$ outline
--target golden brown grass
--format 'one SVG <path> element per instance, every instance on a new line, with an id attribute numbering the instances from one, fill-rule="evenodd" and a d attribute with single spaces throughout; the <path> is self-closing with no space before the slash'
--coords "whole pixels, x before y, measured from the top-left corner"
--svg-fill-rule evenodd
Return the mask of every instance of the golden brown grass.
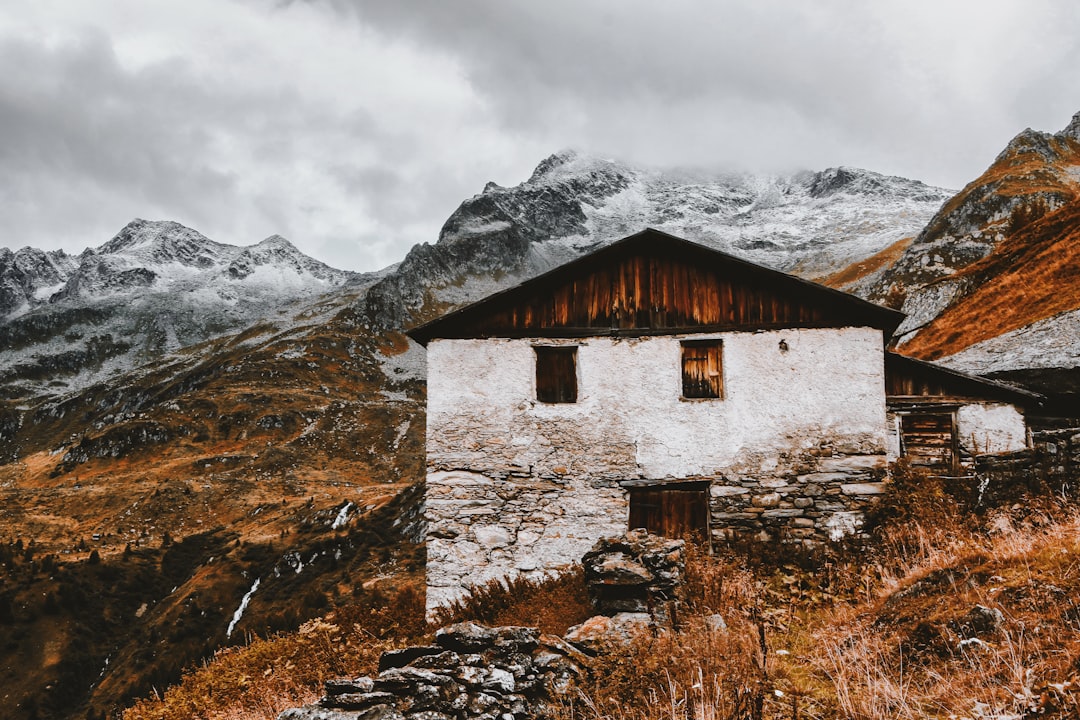
<path id="1" fill-rule="evenodd" d="M 868 257 L 852 264 L 838 271 L 819 280 L 820 283 L 832 287 L 842 289 L 855 282 L 877 271 L 894 264 L 903 254 L 906 249 L 911 245 L 913 238 L 909 237 L 900 239 L 887 247 Z"/>
<path id="2" fill-rule="evenodd" d="M 563 717 L 630 720 L 843 718 L 853 720 L 936 718 L 1077 717 L 1080 710 L 1080 518 L 1075 509 L 1044 500 L 977 518 L 952 499 L 947 488 L 912 474 L 877 520 L 872 536 L 863 547 L 762 561 L 761 554 L 775 556 L 775 548 L 763 548 L 755 558 L 744 551 L 691 558 L 685 610 L 678 630 L 640 638 L 628 649 L 619 649 L 598 662 L 592 677 L 563 708 Z M 1003 618 L 997 628 L 974 632 L 966 619 L 977 604 L 1000 611 Z M 715 614 L 724 618 L 726 629 L 716 630 Z"/>
<path id="3" fill-rule="evenodd" d="M 907 354 L 926 359 L 933 359 L 958 352 L 966 347 L 1060 313 L 1080 308 L 1080 285 L 1075 281 L 1080 275 L 1080 203 L 1073 202 L 1022 228 L 999 245 L 990 256 L 969 266 L 953 277 L 969 276 L 980 280 L 974 290 L 950 307 L 900 349 Z"/>
<path id="4" fill-rule="evenodd" d="M 558 710 L 559 717 L 592 720 L 751 720 L 939 718 L 974 720 L 1011 717 L 1070 718 L 1080 713 L 1080 512 L 1057 499 L 1035 498 L 980 515 L 969 512 L 955 488 L 902 468 L 892 494 L 871 520 L 868 538 L 845 547 L 805 551 L 781 546 L 729 547 L 708 555 L 691 547 L 677 628 L 643 636 L 594 660 L 589 674 Z M 212 662 L 189 673 L 182 684 L 129 710 L 124 720 L 169 720 L 180 717 L 267 720 L 284 708 L 311 701 L 326 677 L 372 673 L 381 650 L 421 641 L 430 628 L 416 621 L 423 613 L 418 594 L 387 597 L 378 608 L 341 611 L 306 625 L 302 631 L 219 653 Z M 579 572 L 539 582 L 523 580 L 486 585 L 440 616 L 437 624 L 469 619 L 492 624 L 538 625 L 556 634 L 590 614 Z M 979 604 L 1002 614 L 997 626 L 977 628 L 969 618 Z"/>
<path id="5" fill-rule="evenodd" d="M 311 702 L 321 694 L 321 682 L 333 677 L 374 673 L 381 652 L 419 640 L 426 629 L 423 620 L 423 590 L 414 584 L 406 584 L 389 595 L 376 593 L 368 604 L 339 608 L 325 617 L 307 622 L 296 632 L 264 639 L 255 637 L 246 646 L 222 649 L 209 661 L 185 674 L 180 683 L 139 702 L 123 714 L 124 720 L 183 720 L 200 718 L 207 720 L 263 720 L 275 718 L 282 710 Z"/>

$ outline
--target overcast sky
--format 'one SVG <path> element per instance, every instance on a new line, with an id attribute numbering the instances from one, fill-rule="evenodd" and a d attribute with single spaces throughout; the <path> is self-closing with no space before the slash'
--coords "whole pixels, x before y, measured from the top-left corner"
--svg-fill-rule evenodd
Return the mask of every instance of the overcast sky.
<path id="1" fill-rule="evenodd" d="M 372 270 L 400 260 L 413 243 L 434 241 L 446 216 L 488 181 L 516 185 L 546 156 L 567 146 L 637 164 L 777 172 L 851 165 L 958 189 L 983 171 L 1012 136 L 1026 127 L 1057 132 L 1080 107 L 1080 4 L 1074 0 L 960 1 L 594 0 L 7 0 L 0 4 L 0 246 L 81 249 L 102 244 L 134 217 L 177 220 L 220 242 L 247 246 L 277 232 L 322 261 L 345 269 Z"/>

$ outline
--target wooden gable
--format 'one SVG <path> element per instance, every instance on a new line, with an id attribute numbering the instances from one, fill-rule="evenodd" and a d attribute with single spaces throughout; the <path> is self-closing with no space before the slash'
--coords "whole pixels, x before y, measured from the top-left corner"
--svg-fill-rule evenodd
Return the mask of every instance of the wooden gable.
<path id="1" fill-rule="evenodd" d="M 886 396 L 891 404 L 915 403 L 922 404 L 934 402 L 948 404 L 985 401 L 1006 402 L 1026 407 L 1039 404 L 1044 399 L 1041 395 L 983 378 L 951 370 L 929 362 L 919 360 L 888 351 L 885 357 Z"/>
<path id="2" fill-rule="evenodd" d="M 581 337 L 601 335 L 636 335 L 759 329 L 868 326 L 882 329 L 887 338 L 900 322 L 902 314 L 843 293 L 650 229 L 612 244 L 533 279 L 408 332 L 422 345 L 435 338 L 531 337 Z"/>

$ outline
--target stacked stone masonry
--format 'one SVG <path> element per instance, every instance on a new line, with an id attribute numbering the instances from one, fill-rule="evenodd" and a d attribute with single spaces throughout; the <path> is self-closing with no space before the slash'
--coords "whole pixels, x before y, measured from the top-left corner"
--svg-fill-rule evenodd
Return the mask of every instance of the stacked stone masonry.
<path id="1" fill-rule="evenodd" d="M 510 626 L 491 628 L 469 622 L 455 624 L 436 631 L 434 645 L 422 645 L 386 652 L 380 658 L 378 676 L 331 680 L 325 683 L 325 694 L 318 703 L 282 712 L 277 720 L 529 720 L 551 716 L 552 705 L 592 666 L 589 659 L 638 635 L 674 624 L 680 586 L 685 576 L 684 543 L 633 530 L 624 536 L 599 540 L 581 560 L 597 616 L 569 629 L 564 638 L 541 634 L 536 628 Z"/>
<path id="2" fill-rule="evenodd" d="M 547 716 L 550 700 L 563 692 L 582 671 L 578 660 L 585 656 L 558 637 L 542 636 L 535 628 L 515 627 L 490 628 L 472 623 L 455 624 L 436 632 L 435 645 L 411 647 L 382 654 L 379 676 L 332 680 L 325 684 L 325 694 L 319 703 L 282 712 L 277 720 L 522 720 Z"/>
<path id="3" fill-rule="evenodd" d="M 809 542 L 834 540 L 857 531 L 869 506 L 888 489 L 886 457 L 880 455 L 835 455 L 824 457 L 805 457 L 786 474 L 771 474 L 764 477 L 751 475 L 712 482 L 710 486 L 712 533 L 716 538 L 738 534 L 764 540 L 795 540 Z"/>
<path id="4" fill-rule="evenodd" d="M 1032 488 L 1033 483 L 1040 485 L 1042 490 L 1057 494 L 1075 497 L 1080 488 L 1080 427 L 1067 429 L 1047 430 L 1032 433 L 1032 448 L 1016 452 L 982 455 L 975 457 L 975 474 L 986 481 L 984 491 L 993 495 L 1004 490 L 1008 486 Z"/>
<path id="5" fill-rule="evenodd" d="M 428 607 L 432 610 L 461 598 L 468 588 L 511 575 L 539 576 L 573 563 L 600 538 L 625 533 L 629 523 L 630 485 L 705 482 L 711 487 L 710 528 L 715 538 L 739 531 L 763 538 L 817 542 L 857 529 L 864 510 L 882 491 L 888 461 L 881 330 L 855 327 L 632 338 L 435 340 L 428 345 L 427 496 Z M 680 342 L 704 339 L 723 342 L 723 398 L 709 399 L 682 398 Z M 536 343 L 573 345 L 576 349 L 578 398 L 575 403 L 551 404 L 535 399 Z"/>

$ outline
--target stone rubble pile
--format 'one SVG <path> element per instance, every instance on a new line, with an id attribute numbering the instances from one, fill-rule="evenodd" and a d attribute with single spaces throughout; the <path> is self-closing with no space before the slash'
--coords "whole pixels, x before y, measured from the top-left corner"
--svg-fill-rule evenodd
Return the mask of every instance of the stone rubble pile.
<path id="1" fill-rule="evenodd" d="M 667 539 L 641 530 L 633 530 L 620 537 L 600 539 L 582 559 L 585 578 L 593 604 L 599 614 L 568 631 L 565 639 L 591 655 L 597 653 L 605 643 L 627 642 L 634 634 L 675 623 L 678 604 L 677 589 L 682 583 L 685 568 L 684 541 Z"/>
<path id="2" fill-rule="evenodd" d="M 490 628 L 466 621 L 437 631 L 434 645 L 411 647 L 382 654 L 377 678 L 336 679 L 325 683 L 325 695 L 317 704 L 285 711 L 277 720 L 509 720 L 540 717 L 551 698 L 563 692 L 582 671 L 579 663 L 585 656 L 559 638 L 541 634 L 535 628 L 519 627 Z"/>
<path id="3" fill-rule="evenodd" d="M 658 537 L 639 529 L 620 537 L 600 540 L 583 558 L 585 577 L 598 615 L 569 630 L 564 638 L 542 634 L 534 628 L 512 626 L 492 628 L 469 622 L 455 624 L 437 631 L 434 645 L 415 646 L 383 653 L 377 678 L 334 679 L 325 684 L 325 696 L 316 704 L 284 711 L 277 720 L 524 720 L 546 716 L 548 706 L 590 667 L 590 658 L 602 650 L 675 621 L 678 593 L 685 571 L 684 541 Z"/>

